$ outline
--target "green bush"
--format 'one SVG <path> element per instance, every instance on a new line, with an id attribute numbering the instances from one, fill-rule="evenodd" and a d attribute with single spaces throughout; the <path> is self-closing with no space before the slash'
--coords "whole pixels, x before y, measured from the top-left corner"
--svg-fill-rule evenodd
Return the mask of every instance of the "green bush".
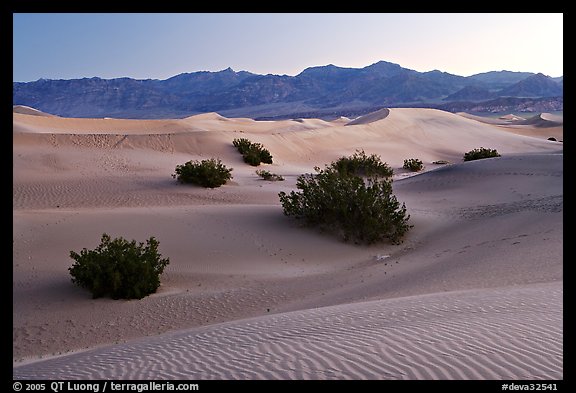
<path id="1" fill-rule="evenodd" d="M 422 161 L 418 159 L 412 158 L 410 159 L 405 159 L 403 164 L 403 168 L 406 169 L 416 172 L 422 170 L 424 166 Z"/>
<path id="2" fill-rule="evenodd" d="M 269 181 L 282 181 L 285 179 L 280 175 L 278 175 L 266 170 L 257 170 L 256 173 L 259 176 L 263 179 Z"/>
<path id="3" fill-rule="evenodd" d="M 244 162 L 252 166 L 259 166 L 261 162 L 260 152 L 255 148 L 251 147 L 244 155 L 243 153 L 243 158 Z"/>
<path id="4" fill-rule="evenodd" d="M 500 157 L 500 154 L 498 153 L 496 149 L 490 149 L 482 147 L 480 147 L 472 150 L 464 154 L 464 161 L 469 161 L 487 158 L 496 157 Z"/>
<path id="5" fill-rule="evenodd" d="M 234 139 L 233 144 L 237 149 L 243 156 L 244 162 L 248 163 L 249 165 L 256 166 L 260 165 L 261 162 L 265 163 L 272 164 L 273 158 L 271 154 L 262 144 L 258 143 L 253 143 L 244 137 L 239 139 Z"/>
<path id="6" fill-rule="evenodd" d="M 323 169 L 315 168 L 318 174 L 303 174 L 298 177 L 296 185 L 300 192 L 291 191 L 289 195 L 284 192 L 279 193 L 280 201 L 284 210 L 284 214 L 303 221 L 305 225 L 313 226 L 333 232 L 343 237 L 345 241 L 351 240 L 357 243 L 371 244 L 387 239 L 396 244 L 400 243 L 404 234 L 413 226 L 408 224 L 410 216 L 406 214 L 405 204 L 400 205 L 392 191 L 392 179 L 376 176 L 365 178 L 353 173 L 348 166 L 340 166 L 335 162 Z M 374 157 L 373 166 L 379 168 L 383 168 L 388 166 Z M 354 162 L 354 157 L 350 160 Z"/>
<path id="7" fill-rule="evenodd" d="M 164 268 L 169 264 L 169 258 L 161 259 L 158 250 L 158 242 L 153 236 L 146 241 L 146 246 L 142 243 L 136 244 L 135 239 L 129 242 L 121 237 L 111 240 L 110 236 L 104 233 L 101 239 L 101 244 L 94 250 L 83 249 L 79 254 L 70 250 L 70 257 L 76 261 L 69 269 L 73 283 L 90 291 L 94 298 L 109 296 L 115 299 L 140 299 L 156 291 L 160 284 L 159 276 L 163 273 Z"/>
<path id="8" fill-rule="evenodd" d="M 190 183 L 199 185 L 208 188 L 215 188 L 224 184 L 233 177 L 231 173 L 233 169 L 229 169 L 218 159 L 211 158 L 206 160 L 198 161 L 189 161 L 184 164 L 176 166 L 175 172 L 177 173 L 171 175 L 181 183 Z"/>
<path id="9" fill-rule="evenodd" d="M 272 164 L 273 162 L 273 158 L 270 152 L 260 144 L 255 144 L 257 149 L 258 150 L 261 162 L 268 164 Z"/>
<path id="10" fill-rule="evenodd" d="M 329 169 L 344 175 L 355 175 L 359 176 L 389 178 L 393 176 L 393 169 L 384 162 L 382 162 L 380 157 L 376 154 L 372 154 L 368 157 L 363 150 L 357 150 L 351 157 L 342 157 L 330 164 Z"/>
<path id="11" fill-rule="evenodd" d="M 252 144 L 247 138 L 238 138 L 240 139 L 235 139 L 233 140 L 233 144 L 242 155 L 246 154 L 250 148 Z"/>

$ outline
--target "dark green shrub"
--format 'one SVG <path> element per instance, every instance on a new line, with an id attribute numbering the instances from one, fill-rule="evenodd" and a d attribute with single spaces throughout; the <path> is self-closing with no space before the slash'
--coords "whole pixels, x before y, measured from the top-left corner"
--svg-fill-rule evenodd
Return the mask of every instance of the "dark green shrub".
<path id="1" fill-rule="evenodd" d="M 261 145 L 260 144 L 256 144 L 258 145 L 258 150 L 261 162 L 268 164 L 272 164 L 273 162 L 273 158 L 270 152 Z"/>
<path id="2" fill-rule="evenodd" d="M 257 170 L 256 173 L 259 176 L 263 179 L 269 181 L 282 181 L 285 179 L 280 175 L 278 175 L 266 170 Z"/>
<path id="3" fill-rule="evenodd" d="M 400 243 L 404 235 L 412 226 L 408 224 L 410 216 L 406 214 L 405 204 L 400 205 L 392 191 L 392 179 L 375 176 L 364 178 L 347 169 L 340 171 L 335 162 L 323 169 L 316 168 L 317 174 L 304 174 L 299 176 L 296 183 L 299 192 L 291 191 L 289 195 L 284 192 L 279 193 L 280 201 L 284 210 L 284 214 L 303 221 L 305 225 L 314 226 L 334 232 L 342 236 L 346 241 L 351 240 L 357 243 L 370 244 L 387 239 L 394 243 Z M 375 159 L 373 164 L 381 164 L 380 159 Z M 388 166 L 384 164 L 374 166 L 379 168 Z"/>
<path id="4" fill-rule="evenodd" d="M 472 150 L 464 154 L 464 161 L 469 161 L 487 158 L 496 157 L 500 157 L 500 154 L 498 153 L 496 149 L 490 149 L 482 147 L 480 147 Z"/>
<path id="5" fill-rule="evenodd" d="M 146 246 L 142 243 L 136 244 L 135 239 L 129 242 L 121 237 L 111 240 L 110 236 L 104 233 L 101 239 L 101 244 L 94 250 L 83 249 L 79 254 L 70 250 L 70 257 L 76 261 L 69 269 L 73 283 L 90 291 L 94 298 L 109 296 L 115 299 L 140 299 L 156 291 L 160 284 L 159 276 L 163 273 L 164 268 L 169 264 L 169 258 L 161 259 L 158 250 L 158 242 L 153 236 L 146 241 Z"/>
<path id="6" fill-rule="evenodd" d="M 351 157 L 342 157 L 330 164 L 329 168 L 343 175 L 354 175 L 368 177 L 373 177 L 390 178 L 393 174 L 393 169 L 387 165 L 387 163 L 381 161 L 381 159 L 378 155 L 374 154 L 367 156 L 363 150 L 357 150 Z"/>
<path id="7" fill-rule="evenodd" d="M 418 159 L 412 158 L 410 159 L 405 159 L 403 164 L 403 168 L 406 169 L 416 172 L 422 170 L 424 166 L 422 161 Z"/>
<path id="8" fill-rule="evenodd" d="M 219 159 L 212 158 L 200 161 L 189 161 L 184 164 L 176 166 L 175 172 L 177 173 L 171 175 L 181 183 L 190 183 L 199 185 L 208 188 L 215 188 L 224 184 L 233 177 L 231 174 L 233 168 L 228 169 Z"/>
<path id="9" fill-rule="evenodd" d="M 233 140 L 233 144 L 242 155 L 246 154 L 252 144 L 247 138 L 238 138 L 240 139 L 235 139 Z"/>
<path id="10" fill-rule="evenodd" d="M 261 162 L 260 152 L 255 148 L 251 147 L 244 155 L 243 153 L 243 158 L 244 162 L 252 166 L 259 166 Z"/>
<path id="11" fill-rule="evenodd" d="M 244 162 L 248 163 L 249 165 L 256 166 L 260 165 L 261 162 L 265 163 L 272 164 L 273 158 L 271 154 L 262 144 L 258 143 L 251 143 L 248 139 L 244 138 L 234 139 L 233 144 L 237 149 L 243 156 Z"/>

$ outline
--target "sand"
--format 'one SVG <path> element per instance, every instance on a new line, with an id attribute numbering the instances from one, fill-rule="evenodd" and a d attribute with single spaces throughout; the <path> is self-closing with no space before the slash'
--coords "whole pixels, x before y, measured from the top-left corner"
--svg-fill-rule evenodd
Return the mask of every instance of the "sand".
<path id="1" fill-rule="evenodd" d="M 563 289 L 563 143 L 547 140 L 547 131 L 563 132 L 558 117 L 542 116 L 539 122 L 516 121 L 486 122 L 476 118 L 429 109 L 388 109 L 356 119 L 260 121 L 226 118 L 214 113 L 169 120 L 77 119 L 41 115 L 15 108 L 13 121 L 13 377 L 19 379 L 563 379 L 562 293 Z M 406 205 L 413 228 L 400 245 L 355 246 L 314 230 L 303 228 L 282 213 L 277 192 L 294 190 L 297 176 L 359 149 L 378 154 L 395 169 L 394 193 Z M 71 284 L 68 268 L 73 264 L 68 253 L 98 246 L 102 233 L 143 241 L 152 235 L 160 241 L 159 251 L 170 260 L 157 293 L 140 300 L 92 299 L 88 292 Z M 177 164 L 216 156 L 233 169 L 233 179 L 221 188 L 206 189 L 178 184 L 171 176 Z M 263 182 L 232 146 L 233 139 L 242 137 L 264 144 L 274 156 L 274 164 L 260 167 L 284 176 L 285 182 Z M 462 163 L 463 153 L 480 146 L 498 149 L 503 157 Z M 419 158 L 425 163 L 424 173 L 414 174 L 401 168 L 405 158 Z M 432 164 L 438 160 L 449 160 L 449 165 Z"/>

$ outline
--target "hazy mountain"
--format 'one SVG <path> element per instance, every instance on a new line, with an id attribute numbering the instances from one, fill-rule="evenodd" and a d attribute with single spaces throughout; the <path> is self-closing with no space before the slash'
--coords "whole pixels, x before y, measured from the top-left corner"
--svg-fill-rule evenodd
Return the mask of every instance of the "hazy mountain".
<path id="1" fill-rule="evenodd" d="M 496 95 L 486 88 L 475 86 L 467 86 L 454 93 L 447 96 L 443 101 L 466 101 L 470 100 L 475 101 L 486 100 L 494 98 Z"/>
<path id="2" fill-rule="evenodd" d="M 230 68 L 217 72 L 213 72 L 203 71 L 191 73 L 183 73 L 162 81 L 157 81 L 156 86 L 161 89 L 176 94 L 207 94 L 231 88 L 246 79 L 256 75 L 245 71 L 235 72 Z"/>
<path id="3" fill-rule="evenodd" d="M 433 107 L 451 112 L 468 112 L 472 113 L 477 112 L 505 113 L 520 112 L 548 112 L 563 111 L 563 97 L 544 97 L 532 98 L 510 97 L 500 97 L 490 100 L 479 102 L 452 102 L 434 106 Z"/>
<path id="4" fill-rule="evenodd" d="M 41 80 L 25 83 L 13 82 L 13 105 L 26 105 L 48 113 L 72 117 L 115 117 L 140 118 L 184 117 L 198 113 L 216 111 L 226 116 L 264 117 L 287 118 L 299 113 L 322 116 L 335 116 L 366 111 L 385 106 L 434 106 L 447 101 L 477 101 L 507 96 L 514 97 L 561 97 L 563 93 L 563 77 L 554 79 L 541 74 L 511 72 L 507 71 L 490 72 L 464 77 L 439 71 L 419 72 L 402 67 L 397 64 L 381 61 L 363 68 L 346 68 L 332 65 L 309 67 L 296 76 L 255 74 L 244 71 L 236 72 L 230 68 L 216 72 L 204 71 L 180 74 L 165 80 L 120 78 L 114 79 L 88 78 L 68 80 Z"/>
<path id="5" fill-rule="evenodd" d="M 470 80 L 474 80 L 480 82 L 484 88 L 491 90 L 500 90 L 506 87 L 519 82 L 524 79 L 530 76 L 534 75 L 534 73 L 524 72 L 516 72 L 508 71 L 502 70 L 504 71 L 493 71 L 472 75 L 467 78 Z"/>
<path id="6" fill-rule="evenodd" d="M 551 97 L 563 95 L 563 85 L 560 85 L 551 78 L 540 73 L 528 77 L 514 84 L 503 89 L 499 92 L 499 96 L 526 97 Z"/>
<path id="7" fill-rule="evenodd" d="M 68 80 L 51 80 L 41 79 L 35 82 L 13 84 L 13 101 L 50 113 L 62 116 L 81 117 L 87 117 L 120 116 L 127 113 L 134 113 L 135 117 L 150 112 L 155 112 L 161 114 L 165 111 L 170 111 L 171 106 L 180 101 L 178 95 L 158 89 L 152 80 L 136 80 L 128 78 L 109 79 L 91 78 Z"/>

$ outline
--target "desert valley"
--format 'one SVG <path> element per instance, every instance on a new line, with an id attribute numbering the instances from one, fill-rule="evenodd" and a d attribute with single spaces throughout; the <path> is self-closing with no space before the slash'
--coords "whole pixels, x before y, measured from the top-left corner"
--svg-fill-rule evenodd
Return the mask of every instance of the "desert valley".
<path id="1" fill-rule="evenodd" d="M 341 117 L 330 121 L 312 117 L 270 121 L 225 117 L 213 112 L 177 119 L 68 118 L 51 115 L 28 107 L 13 106 L 13 379 L 520 379 L 563 380 L 563 117 L 547 112 L 530 117 L 485 117 L 421 108 L 385 108 L 354 119 Z M 401 244 L 357 245 L 307 227 L 284 215 L 278 194 L 295 190 L 297 177 L 358 150 L 378 155 L 394 169 L 393 191 L 400 202 L 405 203 L 412 227 Z M 159 242 L 159 252 L 170 259 L 157 292 L 140 300 L 92 299 L 90 292 L 73 285 L 68 269 L 73 263 L 69 251 L 96 247 L 102 233 L 143 241 L 153 235 Z M 212 189 L 180 184 L 171 176 L 178 164 L 215 157 L 233 169 L 233 178 L 224 186 Z M 275 160 L 258 168 L 246 164 L 231 143 L 237 137 L 264 144 Z M 479 147 L 497 149 L 501 157 L 463 162 L 464 153 Z M 404 159 L 422 159 L 425 169 L 417 173 L 402 168 Z M 283 176 L 284 181 L 266 182 L 254 173 L 262 168 Z"/>

